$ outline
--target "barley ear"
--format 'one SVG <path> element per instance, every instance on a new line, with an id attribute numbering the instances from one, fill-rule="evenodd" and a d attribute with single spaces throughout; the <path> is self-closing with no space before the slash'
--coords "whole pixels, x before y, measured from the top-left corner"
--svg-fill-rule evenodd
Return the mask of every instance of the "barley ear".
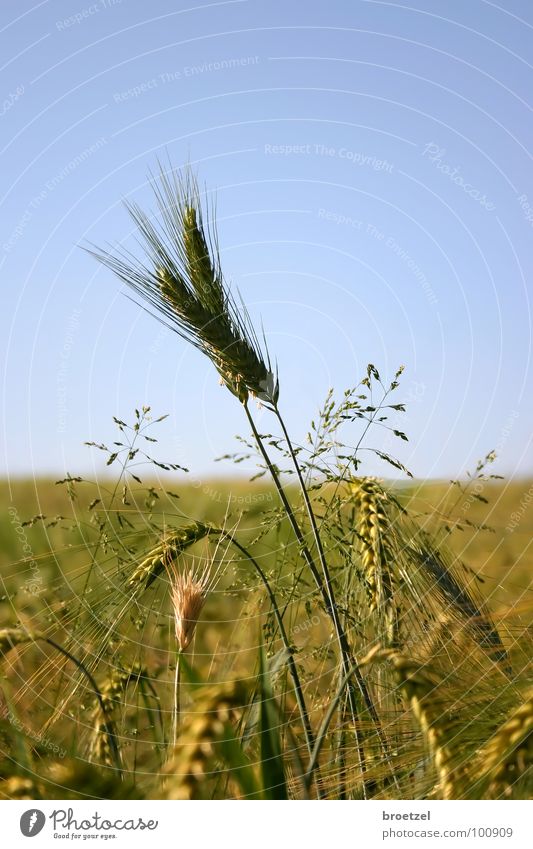
<path id="1" fill-rule="evenodd" d="M 207 525 L 198 522 L 194 522 L 180 529 L 166 534 L 163 538 L 136 567 L 126 584 L 127 589 L 135 591 L 146 589 L 155 581 L 158 576 L 164 572 L 166 563 L 177 558 L 185 549 L 208 536 L 212 529 Z"/>
<path id="2" fill-rule="evenodd" d="M 380 633 L 384 638 L 384 644 L 389 647 L 397 646 L 399 642 L 399 611 L 395 596 L 397 588 L 397 578 L 395 574 L 395 557 L 391 544 L 393 530 L 387 510 L 389 503 L 387 494 L 378 481 L 373 478 L 360 478 L 351 480 L 350 486 L 357 510 L 356 527 L 367 592 L 371 611 L 377 612 L 380 620 Z"/>
<path id="3" fill-rule="evenodd" d="M 468 626 L 477 643 L 495 662 L 504 664 L 504 668 L 509 672 L 508 657 L 499 633 L 482 601 L 475 598 L 469 588 L 458 575 L 453 563 L 448 563 L 445 550 L 440 550 L 427 533 L 420 531 L 417 539 L 413 539 L 407 549 L 414 562 L 419 566 L 421 574 L 430 582 L 429 587 L 442 604 L 446 615 L 453 616 Z"/>
<path id="4" fill-rule="evenodd" d="M 122 697 L 131 681 L 137 681 L 143 673 L 139 665 L 135 665 L 129 670 L 114 670 L 110 677 L 106 680 L 100 690 L 101 696 L 101 701 L 96 701 L 93 714 L 93 731 L 90 746 L 90 756 L 92 761 L 112 768 L 116 763 L 116 757 L 111 745 L 113 739 L 118 749 L 117 736 L 115 726 L 116 715 Z"/>
<path id="5" fill-rule="evenodd" d="M 481 784 L 488 783 L 487 797 L 492 799 L 505 798 L 529 798 L 533 787 L 533 691 L 499 728 L 479 755 L 478 764 L 481 771 Z M 524 788 L 522 785 L 525 778 L 529 778 L 529 788 Z"/>
<path id="6" fill-rule="evenodd" d="M 146 257 L 145 261 L 140 261 L 127 252 L 88 251 L 109 268 L 149 305 L 150 310 L 165 324 L 209 357 L 229 390 L 245 404 L 250 393 L 265 401 L 276 404 L 279 392 L 277 376 L 271 367 L 268 352 L 263 353 L 244 305 L 238 304 L 223 278 L 218 255 L 216 228 L 213 220 L 209 221 L 209 209 L 204 217 L 196 180 L 190 171 L 166 173 L 161 167 L 158 180 L 152 178 L 152 186 L 158 206 L 159 222 L 146 215 L 136 204 L 128 204 L 127 208 L 136 226 Z"/>
<path id="7" fill-rule="evenodd" d="M 456 746 L 450 742 L 455 739 L 454 728 L 446 711 L 447 705 L 440 696 L 439 689 L 441 681 L 426 668 L 421 668 L 420 663 L 392 649 L 384 649 L 371 653 L 368 660 L 387 659 L 392 663 L 399 688 L 409 703 L 416 719 L 424 735 L 433 758 L 438 778 L 438 793 L 442 799 L 456 799 L 462 797 L 465 779 L 465 769 Z"/>

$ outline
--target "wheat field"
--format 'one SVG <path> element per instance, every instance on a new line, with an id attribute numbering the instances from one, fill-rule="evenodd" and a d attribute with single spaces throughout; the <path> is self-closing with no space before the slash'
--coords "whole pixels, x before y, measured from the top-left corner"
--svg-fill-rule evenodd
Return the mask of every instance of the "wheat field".
<path id="1" fill-rule="evenodd" d="M 173 424 L 147 406 L 134 411 L 128 421 L 115 418 L 103 443 L 91 443 L 106 471 L 95 481 L 71 474 L 61 481 L 18 481 L 2 484 L 0 647 L 2 668 L 0 793 L 3 798 L 326 799 L 521 799 L 531 798 L 533 739 L 531 540 L 533 495 L 532 482 L 499 480 L 493 452 L 481 460 L 468 479 L 452 482 L 415 482 L 393 453 L 375 449 L 384 477 L 365 476 L 361 457 L 369 430 L 388 428 L 393 442 L 408 438 L 395 424 L 404 409 L 401 394 L 402 367 L 387 379 L 371 363 L 355 387 L 329 393 L 301 445 L 293 442 L 284 421 L 283 380 L 247 313 L 226 284 L 218 258 L 216 229 L 192 176 L 163 172 L 153 182 L 160 215 L 158 224 L 134 206 L 128 207 L 145 249 L 141 259 L 90 249 L 159 319 L 210 359 L 220 380 L 243 411 L 242 451 L 229 459 L 255 458 L 258 475 L 188 484 L 186 471 L 158 454 L 158 428 Z M 269 415 L 270 434 L 260 432 L 253 413 L 257 401 Z"/>

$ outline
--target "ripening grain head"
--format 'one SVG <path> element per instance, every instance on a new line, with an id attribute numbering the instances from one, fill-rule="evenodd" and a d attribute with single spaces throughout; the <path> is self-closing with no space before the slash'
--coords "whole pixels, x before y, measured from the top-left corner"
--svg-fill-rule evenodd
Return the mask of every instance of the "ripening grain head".
<path id="1" fill-rule="evenodd" d="M 203 570 L 195 570 L 194 568 L 182 569 L 176 560 L 167 560 L 166 567 L 170 582 L 170 595 L 174 614 L 176 639 L 179 651 L 184 651 L 192 640 L 199 617 L 205 603 L 206 598 L 212 584 L 210 563 Z"/>

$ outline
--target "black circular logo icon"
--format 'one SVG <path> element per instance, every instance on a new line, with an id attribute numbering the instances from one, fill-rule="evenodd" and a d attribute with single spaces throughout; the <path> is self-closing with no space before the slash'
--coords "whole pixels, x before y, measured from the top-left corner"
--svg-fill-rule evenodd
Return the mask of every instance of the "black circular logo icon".
<path id="1" fill-rule="evenodd" d="M 30 809 L 23 813 L 20 819 L 20 829 L 23 835 L 27 837 L 32 837 L 40 833 L 44 826 L 46 821 L 45 813 L 37 809 Z"/>

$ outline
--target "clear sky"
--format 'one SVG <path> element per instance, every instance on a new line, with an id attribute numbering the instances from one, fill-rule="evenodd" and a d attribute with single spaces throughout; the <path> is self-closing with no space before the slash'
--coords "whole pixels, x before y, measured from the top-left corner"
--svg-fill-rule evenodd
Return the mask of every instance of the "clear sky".
<path id="1" fill-rule="evenodd" d="M 132 245 L 132 225 L 121 204 L 124 197 L 151 206 L 146 176 L 159 157 L 196 165 L 201 181 L 216 191 L 222 259 L 226 274 L 264 325 L 270 350 L 279 365 L 282 406 L 298 441 L 331 384 L 339 390 L 357 381 L 370 361 L 390 378 L 400 363 L 407 367 L 398 397 L 409 405 L 401 426 L 411 441 L 398 447 L 401 458 L 420 477 L 459 475 L 495 446 L 501 458 L 495 472 L 533 474 L 530 282 L 532 278 L 533 174 L 531 166 L 533 6 L 526 0 L 414 0 L 406 3 L 369 0 L 184 2 L 127 0 L 4 0 L 0 6 L 1 105 L 0 112 L 2 427 L 1 475 L 84 473 L 97 461 L 82 441 L 115 439 L 110 417 L 127 418 L 142 403 L 171 416 L 160 427 L 160 458 L 187 465 L 197 477 L 224 471 L 212 458 L 235 448 L 234 434 L 247 432 L 243 414 L 206 359 L 125 298 L 120 283 L 80 249 L 85 242 Z M 379 474 L 380 467 L 370 462 L 363 471 Z"/>

